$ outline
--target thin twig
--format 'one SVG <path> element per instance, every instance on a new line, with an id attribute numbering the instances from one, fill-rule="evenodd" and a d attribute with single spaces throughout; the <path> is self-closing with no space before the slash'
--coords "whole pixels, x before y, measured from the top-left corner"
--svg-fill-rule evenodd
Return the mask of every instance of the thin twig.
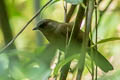
<path id="1" fill-rule="evenodd" d="M 62 67 L 61 71 L 61 75 L 59 80 L 66 80 L 70 66 L 70 61 L 69 63 Z M 63 1 L 64 13 L 64 21 L 66 24 L 67 14 L 67 3 Z M 66 49 L 65 47 L 65 52 L 67 55 L 67 50 L 68 50 L 67 46 L 68 42 L 68 26 L 67 28 L 66 41 L 66 47 L 65 45 Z M 66 57 L 66 56 L 65 55 L 65 57 Z"/>
<path id="2" fill-rule="evenodd" d="M 96 41 L 95 39 L 96 47 L 96 51 L 97 49 L 97 42 L 98 34 L 98 30 L 97 19 L 98 21 L 97 14 L 97 7 L 95 7 L 95 22 L 96 34 Z M 97 66 L 96 64 L 96 68 L 95 72 L 96 70 L 95 80 L 97 80 L 97 75 L 98 71 Z M 95 0 L 95 5 L 97 5 L 97 2 Z"/>
<path id="3" fill-rule="evenodd" d="M 92 71 L 91 72 L 92 80 L 94 80 L 94 61 L 91 57 L 91 61 Z M 90 42 L 90 46 L 92 46 L 93 42 L 92 41 L 93 37 L 92 33 L 93 31 L 92 30 L 92 26 L 90 30 L 90 35 L 91 39 Z M 92 49 L 91 50 L 91 54 L 92 53 Z M 93 54 L 90 55 L 94 57 L 93 55 L 92 55 Z"/>
<path id="4" fill-rule="evenodd" d="M 80 30 L 81 25 L 82 23 L 82 19 L 83 21 L 84 15 L 85 10 L 80 4 L 79 7 L 78 11 L 74 25 L 71 32 L 68 44 L 69 47 L 72 37 L 76 38 L 77 37 Z M 86 3 L 86 0 L 83 2 Z"/>
<path id="5" fill-rule="evenodd" d="M 67 16 L 67 3 L 65 2 L 63 2 L 64 12 L 64 21 L 66 24 L 67 20 L 66 22 Z M 67 26 L 67 30 L 66 39 L 66 51 L 67 53 L 67 49 L 68 37 L 68 28 Z"/>
<path id="6" fill-rule="evenodd" d="M 64 12 L 64 22 L 66 22 L 67 16 L 67 3 L 65 2 L 63 2 Z"/>
<path id="7" fill-rule="evenodd" d="M 90 73 L 92 77 L 92 80 L 94 80 L 94 74 L 95 76 L 94 69 L 94 62 L 92 58 L 91 59 L 91 64 L 92 70 L 91 68 L 91 73 Z M 93 39 L 92 41 L 93 38 L 92 31 L 93 33 L 92 28 L 91 26 L 90 31 L 90 38 L 91 38 L 90 42 L 90 46 L 92 46 L 93 42 L 92 43 Z M 92 49 L 91 48 L 91 53 L 92 53 Z M 93 56 L 92 54 L 90 55 Z M 95 6 L 96 6 L 96 5 L 95 4 Z"/>
<path id="8" fill-rule="evenodd" d="M 10 42 L 1 49 L 0 54 L 1 54 L 13 43 L 16 39 L 25 29 L 35 18 L 39 15 L 44 8 L 52 2 L 52 0 L 49 0 L 42 8 L 38 10 L 34 16 L 27 22 L 24 26 L 17 34 Z"/>

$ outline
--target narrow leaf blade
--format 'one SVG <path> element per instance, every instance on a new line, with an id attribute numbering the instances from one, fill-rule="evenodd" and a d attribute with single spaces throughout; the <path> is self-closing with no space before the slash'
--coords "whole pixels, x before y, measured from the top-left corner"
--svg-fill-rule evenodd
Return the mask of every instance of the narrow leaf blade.
<path id="1" fill-rule="evenodd" d="M 100 44 L 112 41 L 120 40 L 120 37 L 113 37 L 111 38 L 103 39 L 97 42 L 98 45 L 99 43 Z M 95 45 L 93 46 L 96 46 L 96 43 Z"/>
<path id="2" fill-rule="evenodd" d="M 74 55 L 69 57 L 61 61 L 56 67 L 54 71 L 54 75 L 57 75 L 60 69 L 61 68 L 66 64 L 74 59 L 78 59 L 80 56 L 80 54 L 76 54 Z"/>

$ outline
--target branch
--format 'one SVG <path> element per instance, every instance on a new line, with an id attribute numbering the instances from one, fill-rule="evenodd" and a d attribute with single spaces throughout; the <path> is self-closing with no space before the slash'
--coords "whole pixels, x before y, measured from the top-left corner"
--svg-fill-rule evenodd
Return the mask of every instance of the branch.
<path id="1" fill-rule="evenodd" d="M 69 10 L 67 15 L 66 18 L 66 22 L 69 22 L 74 12 L 76 7 L 78 6 L 76 5 L 71 5 L 70 10 Z"/>
<path id="2" fill-rule="evenodd" d="M 82 8 L 82 5 L 79 5 L 79 7 L 76 18 L 75 22 L 72 29 L 68 43 L 68 48 L 71 41 L 73 35 L 74 38 L 77 38 L 80 30 L 81 25 L 84 15 L 85 10 L 83 6 Z M 84 4 L 86 4 L 86 0 L 84 0 Z"/>
<path id="3" fill-rule="evenodd" d="M 95 23 L 96 35 L 95 43 L 97 44 L 98 32 L 98 26 L 97 21 L 98 23 L 97 12 L 97 7 L 95 7 Z M 98 72 L 98 68 L 96 64 L 96 66 L 95 70 L 96 68 L 95 73 L 95 80 L 97 80 L 98 75 L 97 77 Z M 94 68 L 93 70 L 93 77 L 92 75 L 93 80 L 94 80 Z M 95 0 L 95 5 L 98 5 L 96 1 Z M 98 49 L 97 46 L 98 45 L 95 46 L 96 50 Z M 92 40 L 91 42 L 92 45 Z M 92 39 L 92 37 L 90 38 Z M 91 52 L 92 52 L 92 51 L 91 50 Z M 92 61 L 93 63 L 93 60 Z M 94 64 L 93 65 L 94 67 Z"/>
<path id="4" fill-rule="evenodd" d="M 65 1 L 65 4 L 63 0 L 64 13 L 64 22 L 66 22 L 67 14 L 67 3 Z"/>
<path id="5" fill-rule="evenodd" d="M 17 34 L 10 42 L 1 49 L 0 54 L 1 54 L 13 43 L 16 39 L 25 29 L 36 17 L 40 14 L 42 10 L 52 2 L 52 0 L 49 0 L 42 8 L 37 11 L 39 12 L 36 12 L 36 13 L 24 26 Z"/>
<path id="6" fill-rule="evenodd" d="M 77 38 L 75 37 L 77 37 L 80 30 L 80 29 L 82 22 L 82 21 L 84 17 L 85 8 L 81 5 L 79 5 L 79 9 L 76 17 L 74 28 L 73 33 L 73 37 Z M 84 4 L 86 1 L 84 0 Z"/>

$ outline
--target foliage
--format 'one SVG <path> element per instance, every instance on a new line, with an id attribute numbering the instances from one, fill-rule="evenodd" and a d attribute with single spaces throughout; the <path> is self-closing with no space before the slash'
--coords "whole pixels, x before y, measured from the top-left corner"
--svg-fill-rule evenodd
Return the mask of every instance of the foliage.
<path id="1" fill-rule="evenodd" d="M 68 63 L 75 59 L 79 60 L 79 59 L 81 55 L 79 54 L 75 54 L 59 61 L 58 62 L 54 70 L 51 70 L 50 67 L 51 58 L 54 56 L 48 53 L 54 53 L 55 55 L 56 51 L 54 49 L 48 48 L 48 42 L 43 36 L 43 34 L 41 38 L 45 41 L 41 42 L 44 44 L 38 46 L 36 43 L 36 36 L 35 38 L 36 33 L 35 33 L 30 29 L 36 25 L 32 23 L 29 28 L 26 29 L 24 33 L 20 36 L 18 38 L 15 42 L 16 46 L 17 46 L 17 50 L 11 50 L 2 54 L 0 54 L 0 80 L 23 80 L 27 79 L 32 80 L 47 80 L 49 76 L 58 77 L 58 76 L 61 71 L 62 67 L 63 67 Z M 91 63 L 96 63 L 93 65 L 96 65 L 101 69 L 103 73 L 102 76 L 98 74 L 100 78 L 97 80 L 109 80 L 107 79 L 114 80 L 119 80 L 119 69 L 118 71 L 113 73 L 108 71 L 112 70 L 114 65 L 115 72 L 116 70 L 116 65 L 113 63 L 109 62 L 110 58 L 115 56 L 119 52 L 120 42 L 119 44 L 120 37 L 119 39 L 120 34 L 119 25 L 119 20 L 120 18 L 119 11 L 115 11 L 110 9 L 101 17 L 101 20 L 98 26 L 98 38 L 99 42 L 95 43 L 95 36 L 96 32 L 93 24 L 92 27 L 94 28 L 92 33 L 93 37 L 93 39 L 92 37 L 94 43 L 90 48 L 86 49 L 90 59 L 90 65 L 89 63 L 90 72 L 89 70 L 85 70 L 86 74 L 90 73 L 91 74 L 93 66 Z M 34 10 L 33 1 L 29 0 L 22 0 L 24 1 L 16 0 L 6 0 L 6 3 L 8 14 L 10 18 L 9 22 L 10 22 L 14 35 L 19 31 L 21 26 L 26 23 L 26 22 L 33 14 Z M 53 0 L 56 2 L 54 2 L 45 9 L 42 14 L 44 18 L 51 18 L 57 21 L 62 21 L 63 19 L 63 14 L 60 14 L 64 11 L 61 5 L 60 0 Z M 62 0 L 70 4 L 78 5 L 83 3 L 84 0 Z M 13 57 L 17 55 L 20 59 L 18 61 L 16 58 L 11 61 L 11 58 L 15 58 Z M 99 52 L 94 48 L 97 44 Z M 0 44 L 4 42 L 3 39 L 0 39 Z M 43 0 L 40 0 L 40 4 L 43 5 Z M 74 75 L 75 75 L 73 71 L 74 71 L 74 69 L 71 71 L 73 76 Z M 103 72 L 107 72 L 111 74 L 112 75 L 107 75 L 107 73 Z M 100 14 L 100 12 L 98 9 L 98 14 Z M 92 18 L 95 18 L 94 14 Z M 85 24 L 83 24 L 83 27 L 85 27 Z M 88 62 L 86 59 L 86 65 Z M 119 5 L 117 5 L 116 9 Z M 75 14 L 77 13 L 75 10 Z M 0 38 L 4 38 L 2 37 L 0 36 Z M 83 75 L 83 79 L 85 75 Z M 104 2 L 104 0 L 103 0 L 103 4 Z M 95 13 L 96 12 L 92 13 L 95 14 Z M 105 6 L 104 4 L 103 7 Z M 103 75 L 106 74 L 105 76 Z"/>

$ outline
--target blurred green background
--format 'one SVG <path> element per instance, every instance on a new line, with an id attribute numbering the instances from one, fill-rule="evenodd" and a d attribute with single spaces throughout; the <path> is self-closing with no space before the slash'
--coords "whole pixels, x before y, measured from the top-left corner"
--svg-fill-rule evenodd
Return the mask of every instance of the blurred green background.
<path id="1" fill-rule="evenodd" d="M 39 20 L 43 18 L 47 18 L 55 20 L 62 22 L 64 21 L 64 9 L 62 3 L 62 1 L 53 4 L 49 6 L 44 10 L 40 16 L 36 18 L 36 20 L 31 23 L 19 37 L 15 40 L 15 44 L 14 44 L 10 47 L 14 49 L 10 51 L 0 55 L 0 80 L 46 80 L 50 73 L 49 64 L 46 64 L 47 62 L 43 60 L 46 59 L 51 55 L 47 54 L 44 55 L 44 51 L 47 49 L 48 43 L 49 43 L 41 33 L 36 31 L 32 31 L 32 28 L 36 26 L 36 24 Z M 28 20 L 32 18 L 32 17 L 38 9 L 42 7 L 48 0 L 0 0 L 0 48 L 1 48 L 11 40 L 21 29 L 26 23 Z M 98 27 L 98 41 L 102 39 L 104 39 L 112 37 L 120 37 L 120 0 L 114 0 L 106 12 L 102 17 L 102 18 Z M 111 62 L 114 67 L 114 70 L 107 73 L 105 73 L 99 70 L 99 80 L 120 80 L 120 59 L 119 61 L 120 53 L 120 42 L 119 40 L 117 41 L 113 41 L 98 45 L 98 48 L 101 53 Z M 101 10 L 104 8 L 109 0 L 103 0 L 103 1 L 98 8 Z M 90 80 L 90 75 L 87 71 L 87 73 L 85 73 L 84 80 Z M 95 36 L 94 31 L 93 33 L 93 39 Z"/>

